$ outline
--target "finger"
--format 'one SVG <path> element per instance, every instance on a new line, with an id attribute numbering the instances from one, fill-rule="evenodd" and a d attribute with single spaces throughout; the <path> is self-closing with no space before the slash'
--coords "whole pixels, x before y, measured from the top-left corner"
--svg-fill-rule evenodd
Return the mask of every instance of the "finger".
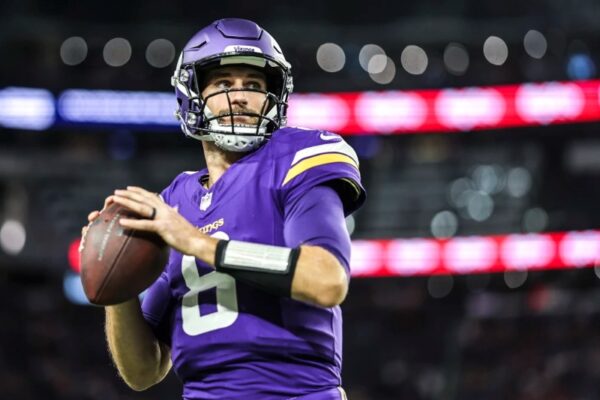
<path id="1" fill-rule="evenodd" d="M 103 209 L 106 209 L 108 205 L 111 205 L 109 204 L 113 203 L 113 196 L 111 195 L 112 196 L 108 196 L 105 200 Z"/>
<path id="2" fill-rule="evenodd" d="M 127 190 L 115 190 L 115 194 L 130 198 L 140 202 L 145 202 L 148 204 L 155 206 L 159 205 L 164 202 L 162 200 L 156 193 L 152 193 L 140 188 L 133 187 L 129 186 Z"/>
<path id="3" fill-rule="evenodd" d="M 92 211 L 88 216 L 87 218 L 90 223 L 94 221 L 99 215 L 101 213 L 98 211 Z"/>
<path id="4" fill-rule="evenodd" d="M 131 229 L 138 230 L 156 232 L 157 229 L 153 220 L 141 219 L 141 220 L 122 218 L 118 221 L 123 227 Z"/>
<path id="5" fill-rule="evenodd" d="M 136 186 L 127 186 L 127 190 L 129 190 L 140 193 L 146 193 L 150 194 L 152 193 L 143 188 Z"/>
<path id="6" fill-rule="evenodd" d="M 127 186 L 127 190 L 129 190 L 133 192 L 138 193 L 143 196 L 149 198 L 160 198 L 157 193 L 154 193 L 147 190 L 143 188 L 135 186 Z"/>
<path id="7" fill-rule="evenodd" d="M 147 199 L 146 197 L 141 194 L 137 192 L 132 191 L 128 190 L 118 189 L 114 191 L 114 194 L 121 197 L 130 199 L 140 203 L 145 203 Z"/>
<path id="8" fill-rule="evenodd" d="M 132 191 L 135 192 L 139 193 L 144 196 L 151 199 L 159 200 L 160 202 L 164 202 L 161 195 L 158 193 L 148 191 L 145 189 L 140 187 L 134 186 L 128 186 L 127 189 Z"/>
<path id="9" fill-rule="evenodd" d="M 86 226 L 82 228 L 81 233 L 81 234 L 82 239 L 85 235 L 87 231 L 88 227 Z"/>
<path id="10" fill-rule="evenodd" d="M 121 205 L 138 214 L 143 217 L 149 218 L 154 212 L 154 207 L 123 197 L 119 196 L 114 196 L 114 202 Z"/>

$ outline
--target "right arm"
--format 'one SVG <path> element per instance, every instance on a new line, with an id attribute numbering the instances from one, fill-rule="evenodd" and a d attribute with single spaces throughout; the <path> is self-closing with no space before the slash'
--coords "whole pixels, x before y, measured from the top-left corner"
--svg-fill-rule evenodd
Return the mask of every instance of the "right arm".
<path id="1" fill-rule="evenodd" d="M 111 357 L 121 376 L 128 386 L 137 391 L 144 390 L 162 381 L 171 368 L 170 351 L 169 347 L 158 340 L 143 316 L 139 298 L 135 298 L 123 303 L 105 307 L 106 315 L 105 333 Z M 94 211 L 87 216 L 90 224 L 98 217 L 100 211 Z M 105 201 L 104 208 L 114 201 L 110 195 Z M 89 225 L 81 230 L 83 238 Z"/>
<path id="2" fill-rule="evenodd" d="M 128 386 L 137 391 L 144 390 L 160 382 L 167 374 L 171 368 L 170 351 L 169 347 L 157 339 L 142 314 L 139 299 L 135 298 L 124 303 L 105 307 L 106 313 L 106 336 L 111 356 L 121 376 Z"/>

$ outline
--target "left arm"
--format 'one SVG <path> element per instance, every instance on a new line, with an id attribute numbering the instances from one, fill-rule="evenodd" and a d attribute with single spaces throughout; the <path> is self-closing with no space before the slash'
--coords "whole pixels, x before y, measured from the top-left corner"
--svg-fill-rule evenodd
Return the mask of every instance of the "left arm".
<path id="1" fill-rule="evenodd" d="M 348 286 L 347 257 L 339 253 L 336 248 L 327 244 L 339 239 L 349 255 L 349 239 L 344 223 L 341 201 L 332 189 L 325 187 L 318 187 L 320 194 L 329 197 L 319 202 L 314 200 L 316 196 L 312 197 L 313 201 L 303 204 L 306 212 L 296 211 L 286 224 L 286 243 L 300 247 L 300 252 L 291 281 L 290 295 L 293 299 L 307 302 L 324 307 L 332 307 L 342 303 L 347 293 Z M 201 233 L 174 209 L 162 201 L 157 195 L 137 187 L 128 187 L 128 189 L 115 191 L 114 201 L 143 216 L 150 216 L 156 208 L 155 219 L 121 219 L 121 225 L 128 228 L 156 232 L 170 246 L 184 254 L 193 256 L 210 265 L 215 265 L 215 258 L 217 251 L 217 245 L 220 240 Z M 325 245 L 300 245 L 307 242 L 321 242 Z M 299 233 L 306 226 L 311 227 L 306 234 Z M 327 211 L 332 211 L 324 214 L 319 205 L 325 205 Z M 323 216 L 315 220 L 315 215 Z"/>
<path id="2" fill-rule="evenodd" d="M 298 198 L 286 203 L 284 214 L 284 238 L 286 246 L 293 248 L 300 246 L 301 250 L 296 272 L 292 284 L 292 298 L 317 304 L 326 307 L 330 307 L 341 304 L 347 294 L 350 271 L 349 271 L 351 244 L 346 225 L 342 201 L 334 189 L 326 186 L 316 186 L 308 189 Z"/>
<path id="3" fill-rule="evenodd" d="M 293 299 L 311 303 L 324 307 L 333 307 L 342 303 L 347 295 L 348 287 L 348 277 L 346 272 L 336 257 L 329 251 L 319 246 L 314 246 L 302 245 L 297 267 L 292 282 L 291 296 Z"/>

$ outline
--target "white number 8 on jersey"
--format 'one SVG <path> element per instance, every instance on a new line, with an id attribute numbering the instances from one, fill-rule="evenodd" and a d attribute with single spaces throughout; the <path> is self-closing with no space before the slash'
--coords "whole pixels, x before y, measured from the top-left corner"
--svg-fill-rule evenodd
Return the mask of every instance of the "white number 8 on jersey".
<path id="1" fill-rule="evenodd" d="M 229 275 L 215 271 L 209 273 L 200 277 L 194 257 L 185 255 L 182 259 L 182 272 L 186 285 L 190 290 L 183 296 L 182 303 L 182 311 L 183 329 L 186 334 L 193 336 L 230 326 L 234 323 L 238 316 L 238 308 L 235 279 Z M 198 293 L 215 288 L 216 288 L 216 301 L 217 311 L 203 316 L 201 313 L 198 301 Z M 219 232 L 219 238 L 222 238 L 224 232 Z"/>

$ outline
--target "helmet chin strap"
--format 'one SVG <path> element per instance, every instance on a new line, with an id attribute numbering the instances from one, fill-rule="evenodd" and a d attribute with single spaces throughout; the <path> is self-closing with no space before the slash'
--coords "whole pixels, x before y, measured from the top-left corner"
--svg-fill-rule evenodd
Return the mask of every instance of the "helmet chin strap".
<path id="1" fill-rule="evenodd" d="M 277 111 L 275 105 L 265 116 L 268 118 L 263 118 L 259 127 L 253 126 L 233 125 L 233 134 L 231 125 L 223 125 L 219 123 L 219 118 L 214 118 L 215 114 L 205 105 L 204 112 L 205 117 L 210 121 L 207 127 L 209 131 L 209 136 L 214 142 L 216 146 L 226 151 L 239 152 L 246 152 L 254 150 L 260 146 L 264 141 L 267 127 L 269 120 L 275 116 Z"/>
<path id="2" fill-rule="evenodd" d="M 240 136 L 229 134 L 211 132 L 210 136 L 212 137 L 216 146 L 223 150 L 233 152 L 248 152 L 257 149 L 264 141 L 266 137 L 257 135 L 251 136 Z"/>

